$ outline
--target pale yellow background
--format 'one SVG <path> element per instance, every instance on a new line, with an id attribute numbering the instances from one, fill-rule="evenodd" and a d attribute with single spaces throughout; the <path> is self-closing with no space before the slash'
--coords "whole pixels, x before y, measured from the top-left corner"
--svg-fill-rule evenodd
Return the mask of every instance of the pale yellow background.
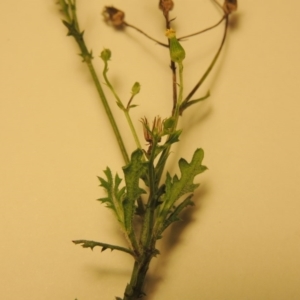
<path id="1" fill-rule="evenodd" d="M 300 155 L 299 147 L 300 111 L 300 33 L 299 1 L 240 0 L 235 28 L 231 29 L 222 59 L 207 85 L 197 95 L 202 96 L 210 87 L 212 96 L 203 104 L 190 110 L 181 124 L 185 133 L 177 152 L 172 155 L 171 171 L 177 171 L 176 160 L 183 156 L 189 160 L 195 148 L 203 147 L 206 153 L 204 162 L 210 170 L 196 179 L 203 184 L 196 196 L 196 207 L 184 218 L 191 221 L 177 224 L 160 247 L 162 255 L 154 261 L 152 272 L 156 273 L 148 288 L 149 300 L 295 300 L 300 299 Z M 125 254 L 107 251 L 102 253 L 96 247 L 93 252 L 72 244 L 70 240 L 85 238 L 123 245 L 122 235 L 110 212 L 94 200 L 104 195 L 96 178 L 107 165 L 119 173 L 122 159 L 86 68 L 77 55 L 78 51 L 74 41 L 66 36 L 66 30 L 61 23 L 55 1 L 2 1 L 0 13 L 1 26 L 0 85 L 0 212 L 1 239 L 0 244 L 0 300 L 106 300 L 121 295 L 130 275 L 131 261 Z M 97 58 L 103 47 L 109 47 L 113 53 L 109 74 L 123 99 L 129 99 L 131 85 L 138 80 L 142 85 L 142 92 L 136 100 L 140 106 L 133 111 L 134 122 L 140 127 L 138 119 L 144 116 L 151 118 L 158 114 L 165 118 L 170 110 L 170 77 L 168 65 L 168 52 L 131 30 L 121 33 L 105 26 L 100 15 L 103 6 L 113 4 L 126 11 L 128 20 L 163 41 L 163 20 L 157 8 L 157 1 L 119 0 L 105 2 L 101 0 L 78 0 L 81 25 L 86 31 L 87 44 L 93 49 L 97 71 L 101 73 L 102 61 Z M 217 9 L 209 0 L 177 1 L 172 16 L 176 17 L 175 26 L 180 36 L 213 24 L 220 18 Z M 204 70 L 218 45 L 221 34 L 221 28 L 185 42 L 187 57 L 185 64 L 185 86 L 190 89 Z M 110 97 L 120 125 L 127 138 L 127 146 L 132 152 L 133 142 L 121 113 L 114 105 L 114 99 Z"/>

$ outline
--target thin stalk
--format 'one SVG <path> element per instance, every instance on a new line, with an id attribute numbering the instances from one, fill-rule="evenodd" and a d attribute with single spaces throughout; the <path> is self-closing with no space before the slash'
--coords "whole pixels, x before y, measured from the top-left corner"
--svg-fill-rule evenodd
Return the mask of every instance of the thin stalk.
<path id="1" fill-rule="evenodd" d="M 221 19 L 220 21 L 219 21 L 214 25 L 198 32 L 191 34 L 183 36 L 178 38 L 178 41 L 194 36 L 201 34 L 212 29 L 216 27 L 220 24 L 221 24 L 224 19 L 225 19 L 225 14 Z"/>
<path id="2" fill-rule="evenodd" d="M 68 28 L 69 32 L 68 33 L 69 36 L 73 36 L 79 47 L 81 51 L 80 55 L 82 56 L 83 60 L 87 65 L 97 90 L 98 94 L 103 105 L 108 118 L 116 138 L 116 139 L 124 160 L 126 164 L 129 163 L 129 157 L 119 130 L 111 110 L 99 80 L 92 62 L 93 57 L 91 52 L 89 52 L 83 37 L 84 33 L 80 29 L 77 16 L 76 5 L 76 0 L 67 0 L 67 2 L 60 0 L 59 2 L 61 6 L 63 14 L 64 14 L 67 20 L 63 20 L 64 25 Z"/>
<path id="3" fill-rule="evenodd" d="M 129 113 L 129 108 L 126 108 L 123 104 L 118 95 L 115 91 L 107 76 L 108 66 L 107 61 L 105 61 L 105 66 L 103 72 L 103 76 L 106 84 L 109 88 L 113 94 L 117 101 L 118 105 L 124 113 L 134 139 L 136 144 L 137 148 L 142 149 L 142 147 L 136 131 Z"/>
<path id="4" fill-rule="evenodd" d="M 145 36 L 151 40 L 164 47 L 168 47 L 168 45 L 161 42 L 153 38 L 143 31 L 137 27 L 128 23 L 125 21 L 124 20 L 123 25 L 124 25 L 133 29 L 134 29 Z"/>
<path id="5" fill-rule="evenodd" d="M 183 64 L 181 63 L 179 63 L 179 92 L 178 101 L 177 105 L 180 106 L 181 103 L 183 98 Z"/>
<path id="6" fill-rule="evenodd" d="M 108 69 L 108 65 L 107 60 L 104 61 L 105 67 L 104 65 L 103 75 L 105 82 L 113 94 L 117 101 L 118 106 L 119 106 L 124 113 L 126 119 L 128 123 L 130 129 L 135 141 L 137 148 L 142 149 L 142 147 L 136 131 L 131 118 L 129 114 L 129 104 L 127 108 L 125 108 L 125 107 L 111 84 L 107 76 Z M 138 207 L 138 211 L 142 213 L 144 212 L 144 205 L 142 200 L 140 196 L 137 200 Z M 136 238 L 132 236 L 133 240 Z"/>
<path id="7" fill-rule="evenodd" d="M 172 73 L 172 85 L 173 99 L 172 116 L 173 114 L 174 116 L 177 103 L 177 81 L 176 68 L 176 64 L 172 61 L 171 60 L 170 66 Z"/>
<path id="8" fill-rule="evenodd" d="M 113 115 L 106 98 L 102 88 L 95 70 L 91 61 L 86 61 L 93 80 L 96 87 L 97 91 L 109 120 L 112 128 L 114 132 L 118 144 L 124 160 L 126 164 L 129 163 L 129 157 L 122 138 L 119 130 Z"/>
<path id="9" fill-rule="evenodd" d="M 187 96 L 184 101 L 184 102 L 188 102 L 199 88 L 205 80 L 212 70 L 215 65 L 216 62 L 219 57 L 220 54 L 225 42 L 227 34 L 228 22 L 228 15 L 225 15 L 225 27 L 223 37 L 220 45 L 218 50 L 213 59 L 211 63 L 206 71 L 195 86 L 192 90 Z"/>
<path id="10" fill-rule="evenodd" d="M 174 116 L 177 103 L 177 81 L 176 66 L 175 62 L 171 60 L 170 62 L 170 66 L 172 74 L 172 89 L 173 97 L 172 116 L 173 114 Z M 166 24 L 166 28 L 167 30 L 171 28 L 170 24 L 171 22 L 171 21 L 169 17 L 169 10 L 165 15 L 164 13 Z M 170 48 L 170 41 L 168 38 L 168 48 Z"/>
<path id="11" fill-rule="evenodd" d="M 176 131 L 180 115 L 180 106 L 182 102 L 183 96 L 183 91 L 184 87 L 183 80 L 183 65 L 184 64 L 180 63 L 178 64 L 179 68 L 179 93 L 175 108 L 173 114 L 174 119 L 174 123 L 173 127 L 171 131 L 172 133 Z M 157 166 L 159 166 L 159 168 L 157 172 L 156 173 L 158 183 L 159 183 L 166 163 L 168 157 L 171 149 L 171 145 L 164 150 L 163 151 L 158 161 Z"/>

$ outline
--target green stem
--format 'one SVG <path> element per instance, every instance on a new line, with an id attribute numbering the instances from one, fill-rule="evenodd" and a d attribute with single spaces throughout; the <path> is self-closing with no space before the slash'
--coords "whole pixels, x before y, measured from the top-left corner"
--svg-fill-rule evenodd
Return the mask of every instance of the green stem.
<path id="1" fill-rule="evenodd" d="M 143 223 L 142 230 L 140 237 L 140 243 L 142 247 L 142 251 L 140 255 L 136 259 L 134 263 L 133 269 L 130 282 L 126 287 L 123 300 L 136 300 L 141 298 L 144 294 L 142 290 L 151 259 L 157 254 L 157 250 L 155 249 L 156 239 L 153 235 L 154 224 L 155 216 L 156 200 L 157 190 L 158 185 L 154 167 L 155 151 L 156 146 L 157 148 L 158 141 L 155 139 L 153 142 L 153 149 L 150 156 L 148 164 L 149 184 L 149 196 L 146 210 L 145 215 L 143 219 Z"/>
<path id="2" fill-rule="evenodd" d="M 148 163 L 149 190 L 149 194 L 145 215 L 143 222 L 142 230 L 141 235 L 141 244 L 143 245 L 144 249 L 149 249 L 151 242 L 152 233 L 154 222 L 156 203 L 156 198 L 158 186 L 158 182 L 156 176 L 155 167 L 154 169 L 155 149 L 158 144 L 158 140 L 154 140 L 153 142 L 153 146 L 151 154 Z"/>
<path id="3" fill-rule="evenodd" d="M 181 61 L 179 64 L 178 62 L 179 72 L 179 91 L 178 98 L 175 111 L 174 118 L 175 116 L 175 121 L 173 131 L 175 131 L 176 130 L 179 118 L 180 105 L 181 105 L 183 98 L 183 65 Z"/>
<path id="4" fill-rule="evenodd" d="M 105 64 L 103 72 L 103 76 L 106 83 L 109 88 L 115 97 L 118 105 L 124 113 L 135 141 L 137 148 L 142 149 L 142 147 L 135 129 L 131 118 L 129 114 L 129 108 L 125 108 L 122 102 L 108 79 L 107 75 L 108 69 L 108 65 L 106 60 L 104 60 L 104 64 Z M 137 200 L 138 206 L 138 211 L 141 213 L 145 212 L 144 211 L 144 205 L 140 196 Z M 128 164 L 128 161 L 124 161 Z"/>
<path id="5" fill-rule="evenodd" d="M 175 108 L 173 111 L 174 124 L 172 129 L 171 131 L 172 133 L 176 131 L 180 115 L 180 106 L 182 102 L 183 96 L 183 87 L 184 89 L 183 82 L 183 65 L 181 61 L 179 64 L 178 62 L 179 72 L 179 92 L 178 97 Z M 170 145 L 163 151 L 161 155 L 157 164 L 158 167 L 159 165 L 159 168 L 156 173 L 157 179 L 159 183 L 168 157 L 171 149 L 171 145 Z"/>
<path id="6" fill-rule="evenodd" d="M 129 157 L 127 152 L 122 138 L 115 120 L 101 85 L 98 77 L 93 66 L 92 61 L 93 57 L 91 52 L 89 52 L 83 37 L 84 33 L 80 31 L 76 10 L 76 0 L 68 0 L 68 5 L 65 1 L 61 0 L 59 3 L 61 4 L 62 10 L 67 20 L 63 20 L 64 25 L 68 28 L 69 32 L 68 33 L 69 36 L 73 36 L 79 47 L 81 51 L 81 55 L 84 61 L 87 65 L 95 85 L 99 96 L 103 105 L 111 125 L 116 138 L 123 157 L 125 163 L 129 163 Z"/>
<path id="7" fill-rule="evenodd" d="M 124 160 L 126 164 L 129 163 L 129 157 L 127 152 L 122 138 L 117 125 L 104 93 L 95 70 L 91 61 L 87 61 L 87 64 L 92 77 L 97 90 L 102 103 L 104 107 L 106 113 L 108 117 L 113 130 L 118 143 L 120 149 Z"/>
<path id="8" fill-rule="evenodd" d="M 129 108 L 125 108 L 125 107 L 117 94 L 114 89 L 107 76 L 108 68 L 108 66 L 107 61 L 104 61 L 105 64 L 103 72 L 103 76 L 106 83 L 109 88 L 113 94 L 117 101 L 118 105 L 124 113 L 129 126 L 136 144 L 137 148 L 142 149 L 142 147 L 137 134 L 131 118 L 129 112 Z"/>
<path id="9" fill-rule="evenodd" d="M 142 290 L 143 288 L 146 276 L 152 257 L 153 259 L 153 254 L 150 250 L 149 252 L 145 252 L 140 258 L 139 260 L 135 261 L 132 272 L 132 274 L 130 282 L 126 287 L 123 300 L 136 300 L 140 299 L 145 295 Z"/>

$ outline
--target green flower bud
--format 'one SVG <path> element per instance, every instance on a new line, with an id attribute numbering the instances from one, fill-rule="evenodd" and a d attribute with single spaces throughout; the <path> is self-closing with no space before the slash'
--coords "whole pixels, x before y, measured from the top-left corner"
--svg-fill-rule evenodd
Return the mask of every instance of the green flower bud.
<path id="1" fill-rule="evenodd" d="M 140 89 L 141 87 L 139 82 L 135 82 L 132 88 L 131 92 L 133 96 L 137 95 L 140 91 Z"/>
<path id="2" fill-rule="evenodd" d="M 176 38 L 176 33 L 173 29 L 169 29 L 166 31 L 166 35 L 170 41 L 170 53 L 171 59 L 173 62 L 180 63 L 184 60 L 185 56 L 185 51 L 179 42 Z"/>
<path id="3" fill-rule="evenodd" d="M 106 62 L 110 60 L 111 56 L 111 51 L 108 49 L 104 49 L 101 53 L 100 57 L 101 57 L 104 62 Z"/>

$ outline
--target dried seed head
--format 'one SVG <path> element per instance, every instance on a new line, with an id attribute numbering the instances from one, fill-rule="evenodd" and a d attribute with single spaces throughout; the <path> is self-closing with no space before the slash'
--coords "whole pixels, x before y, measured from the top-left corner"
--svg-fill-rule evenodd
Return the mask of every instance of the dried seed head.
<path id="1" fill-rule="evenodd" d="M 105 21 L 115 27 L 120 28 L 124 25 L 125 13 L 122 11 L 111 6 L 106 6 L 103 11 L 102 15 L 104 16 Z"/>
<path id="2" fill-rule="evenodd" d="M 164 15 L 166 15 L 172 10 L 174 6 L 174 2 L 171 0 L 159 0 L 159 7 L 163 12 Z"/>
<path id="3" fill-rule="evenodd" d="M 230 14 L 235 11 L 237 10 L 237 0 L 225 0 L 223 6 L 223 8 L 226 14 Z"/>
<path id="4" fill-rule="evenodd" d="M 152 128 L 150 128 L 149 123 L 146 117 L 140 120 L 143 126 L 144 137 L 146 141 L 150 144 L 152 144 L 155 139 L 158 143 L 159 142 L 161 141 L 161 137 L 163 134 L 163 122 L 160 116 L 156 116 L 153 121 Z"/>
<path id="5" fill-rule="evenodd" d="M 163 130 L 162 121 L 160 116 L 158 116 L 154 118 L 152 129 L 152 134 L 158 138 L 158 142 L 162 141 L 161 140 L 161 136 L 163 132 Z"/>
<path id="6" fill-rule="evenodd" d="M 143 126 L 143 131 L 145 140 L 150 144 L 152 143 L 153 139 L 152 140 L 152 135 L 150 130 L 148 121 L 146 117 L 145 117 L 140 120 Z"/>

